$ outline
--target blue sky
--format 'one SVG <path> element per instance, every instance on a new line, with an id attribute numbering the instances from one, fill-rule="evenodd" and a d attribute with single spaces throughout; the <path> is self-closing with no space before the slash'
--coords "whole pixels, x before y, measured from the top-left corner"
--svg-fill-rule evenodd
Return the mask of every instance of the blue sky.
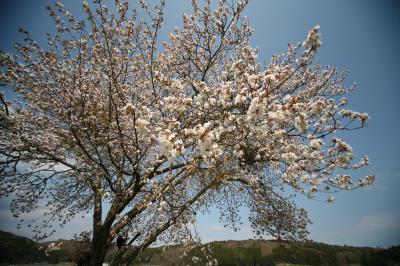
<path id="1" fill-rule="evenodd" d="M 267 62 L 273 53 L 285 53 L 288 41 L 295 43 L 304 40 L 309 29 L 317 24 L 321 26 L 323 43 L 316 61 L 322 65 L 337 65 L 340 70 L 351 69 L 349 83 L 358 82 L 358 89 L 349 95 L 350 107 L 356 111 L 367 112 L 372 117 L 367 128 L 349 133 L 344 136 L 359 155 L 368 154 L 373 164 L 367 169 L 360 171 L 359 175 L 373 173 L 377 175 L 376 183 L 371 187 L 351 192 L 343 192 L 336 195 L 336 204 L 330 204 L 309 200 L 300 196 L 296 199 L 299 205 L 307 209 L 314 223 L 310 228 L 312 240 L 330 243 L 364 246 L 386 247 L 400 243 L 400 141 L 398 136 L 400 118 L 400 90 L 398 80 L 398 67 L 400 56 L 398 49 L 400 41 L 400 6 L 396 1 L 340 0 L 321 1 L 317 0 L 279 0 L 274 1 L 251 0 L 245 13 L 255 31 L 251 44 L 260 49 L 259 59 Z M 13 42 L 21 39 L 18 28 L 23 27 L 29 30 L 36 39 L 42 41 L 44 33 L 53 30 L 51 21 L 46 12 L 45 7 L 50 1 L 13 0 L 0 2 L 0 50 L 10 51 Z M 246 239 L 253 236 L 246 219 L 246 210 L 242 209 L 243 223 L 241 232 L 233 232 L 222 227 L 218 222 L 218 213 L 214 210 L 208 215 L 199 217 L 198 230 L 204 241 L 223 239 Z M 180 24 L 182 10 L 188 10 L 190 0 L 167 0 L 165 16 L 166 20 L 165 32 Z M 8 200 L 0 198 L 0 229 L 15 232 L 29 236 L 29 232 L 15 230 L 15 222 L 7 209 Z M 69 238 L 79 229 L 89 227 L 89 221 L 76 221 L 57 233 L 56 238 Z M 64 1 L 74 14 L 80 13 L 80 1 Z"/>

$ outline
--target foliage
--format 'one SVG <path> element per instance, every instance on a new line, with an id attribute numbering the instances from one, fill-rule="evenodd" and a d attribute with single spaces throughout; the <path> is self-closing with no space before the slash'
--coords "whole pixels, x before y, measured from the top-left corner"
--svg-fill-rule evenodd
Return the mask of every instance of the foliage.
<path id="1" fill-rule="evenodd" d="M 147 253 L 149 263 L 165 265 L 198 265 L 193 263 L 192 257 L 203 259 L 201 248 L 207 248 L 209 244 L 212 251 L 212 256 L 218 261 L 218 265 L 222 266 L 251 265 L 351 265 L 395 265 L 400 262 L 400 257 L 399 246 L 393 247 L 383 250 L 371 248 L 329 245 L 327 244 L 310 242 L 293 245 L 292 243 L 260 240 L 246 240 L 244 241 L 220 241 L 187 249 L 185 249 L 181 246 L 173 246 L 163 252 L 158 247 L 153 254 Z M 263 254 L 262 249 L 266 246 L 272 248 L 271 254 Z M 162 256 L 175 259 L 165 261 L 158 259 Z M 186 255 L 182 258 L 178 259 L 174 254 L 184 254 Z"/>
<path id="2" fill-rule="evenodd" d="M 132 262 L 150 245 L 156 242 L 178 242 L 190 240 L 190 224 L 194 222 L 197 212 L 206 210 L 215 203 L 221 210 L 221 221 L 235 229 L 240 218 L 237 211 L 240 206 L 247 206 L 251 212 L 249 219 L 257 235 L 269 234 L 280 239 L 301 240 L 306 239 L 308 219 L 306 210 L 297 207 L 284 190 L 288 187 L 311 198 L 319 193 L 353 189 L 372 184 L 374 175 L 356 179 L 343 172 L 369 165 L 368 156 L 358 161 L 350 145 L 336 136 L 336 132 L 360 128 L 366 125 L 369 115 L 346 109 L 348 99 L 341 97 L 352 89 L 344 85 L 348 72 L 339 73 L 335 67 L 322 67 L 312 63 L 321 44 L 319 27 L 312 28 L 303 44 L 289 45 L 287 55 L 274 55 L 267 66 L 257 62 L 257 50 L 250 46 L 249 39 L 253 31 L 241 14 L 248 1 L 242 0 L 236 3 L 220 0 L 213 11 L 209 0 L 202 6 L 192 0 L 192 14 L 183 14 L 183 27 L 171 33 L 168 40 L 160 44 L 159 33 L 163 23 L 164 0 L 152 8 L 143 0 L 139 11 L 129 9 L 128 2 L 115 1 L 115 13 L 99 0 L 94 0 L 92 5 L 82 2 L 87 20 L 79 21 L 59 2 L 47 8 L 57 29 L 56 34 L 48 34 L 48 46 L 40 45 L 23 29 L 24 43 L 15 45 L 17 54 L 0 53 L 0 84 L 15 91 L 19 101 L 9 102 L 1 94 L 0 125 L 0 196 L 13 196 L 11 210 L 15 216 L 32 211 L 43 201 L 47 202 L 47 223 L 59 222 L 60 226 L 84 212 L 93 213 L 93 229 L 90 249 L 81 262 L 101 266 L 108 249 L 118 236 L 124 237 L 127 245 L 133 245 L 134 249 L 120 249 L 118 261 Z M 51 235 L 35 227 L 38 238 Z M 243 254 L 253 251 L 244 249 Z M 327 201 L 334 201 L 333 195 Z"/>
<path id="3" fill-rule="evenodd" d="M 18 263 L 39 262 L 47 260 L 44 254 L 44 250 L 39 250 L 39 245 L 30 239 L 14 235 L 6 232 L 0 231 L 0 263 L 10 263 L 14 264 Z"/>
<path id="4" fill-rule="evenodd" d="M 273 260 L 276 262 L 294 263 L 308 265 L 337 265 L 336 253 L 324 253 L 319 251 L 315 249 L 305 247 L 300 249 L 298 248 L 288 248 L 284 246 L 281 246 L 273 251 Z"/>
<path id="5" fill-rule="evenodd" d="M 250 266 L 288 265 L 384 265 L 398 265 L 400 261 L 400 246 L 396 246 L 386 249 L 379 249 L 358 247 L 330 245 L 322 243 L 309 242 L 296 245 L 286 242 L 259 240 L 245 240 L 241 241 L 220 241 L 202 245 L 198 244 L 189 246 L 183 245 L 177 245 L 149 248 L 143 251 L 135 261 L 136 264 L 144 263 L 167 266 L 180 265 L 194 265 L 192 258 L 196 257 L 204 262 L 198 265 L 205 265 L 205 256 L 208 255 L 217 260 L 219 266 L 234 266 L 239 265 Z M 73 248 L 76 240 L 63 240 L 63 245 L 59 245 L 60 241 L 43 244 L 36 243 L 31 240 L 8 233 L 0 232 L 0 263 L 36 263 L 45 261 L 52 263 L 71 261 L 74 252 Z M 60 246 L 60 250 L 52 250 L 48 252 L 48 257 L 44 255 L 44 248 L 39 250 L 38 246 L 47 246 L 53 243 Z M 106 262 L 111 263 L 117 247 L 111 247 L 107 255 Z"/>
<path id="6" fill-rule="evenodd" d="M 247 246 L 249 247 L 240 246 L 236 248 L 234 253 L 232 255 L 232 250 L 227 248 L 222 245 L 216 244 L 212 245 L 215 257 L 218 261 L 219 265 L 261 265 L 263 262 L 263 257 L 262 259 L 260 248 L 255 245 Z"/>
<path id="7" fill-rule="evenodd" d="M 71 252 L 67 250 L 57 250 L 49 252 L 49 254 L 47 258 L 47 261 L 51 264 L 57 264 L 61 262 L 65 262 L 70 260 L 71 256 Z"/>
<path id="8" fill-rule="evenodd" d="M 389 266 L 390 265 L 399 265 L 400 261 L 400 246 L 394 246 L 387 249 L 381 250 L 377 252 L 373 252 L 364 254 L 362 255 L 361 260 L 362 265 L 370 266 L 375 265 Z"/>

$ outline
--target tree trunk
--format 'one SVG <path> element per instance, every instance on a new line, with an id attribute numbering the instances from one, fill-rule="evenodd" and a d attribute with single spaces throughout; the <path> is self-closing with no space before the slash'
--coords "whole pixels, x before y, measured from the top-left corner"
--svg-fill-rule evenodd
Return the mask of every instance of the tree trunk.
<path id="1" fill-rule="evenodd" d="M 78 266 L 102 266 L 108 249 L 109 247 L 108 240 L 109 232 L 109 228 L 107 231 L 107 228 L 101 227 L 98 231 L 93 234 L 93 238 L 91 243 L 90 250 L 86 256 L 84 256 L 78 260 L 77 265 Z"/>
<path id="2" fill-rule="evenodd" d="M 102 266 L 103 263 L 108 249 L 108 245 L 107 242 L 108 238 L 108 234 L 107 230 L 102 229 L 101 231 L 97 232 L 97 236 L 94 235 L 91 247 L 91 266 Z"/>

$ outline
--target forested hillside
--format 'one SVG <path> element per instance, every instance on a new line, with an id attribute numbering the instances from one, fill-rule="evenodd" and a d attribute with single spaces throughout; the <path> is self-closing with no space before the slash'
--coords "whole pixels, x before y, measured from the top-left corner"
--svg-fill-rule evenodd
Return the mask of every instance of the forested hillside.
<path id="1" fill-rule="evenodd" d="M 368 247 L 357 247 L 330 245 L 322 243 L 311 242 L 295 245 L 284 242 L 269 240 L 244 240 L 240 241 L 217 241 L 207 244 L 179 245 L 149 248 L 142 253 L 136 261 L 139 265 L 145 263 L 168 266 L 179 265 L 204 265 L 208 261 L 218 261 L 219 266 L 242 266 L 295 264 L 304 265 L 377 265 L 381 266 L 390 265 L 400 265 L 400 246 L 395 246 L 388 249 L 379 249 Z M 37 243 L 31 239 L 0 231 L 0 263 L 9 264 L 15 264 L 45 262 L 53 263 L 73 261 L 75 253 L 75 240 L 60 240 L 55 242 Z M 106 261 L 110 262 L 116 251 L 116 246 L 107 253 Z M 50 244 L 57 248 L 48 248 Z"/>

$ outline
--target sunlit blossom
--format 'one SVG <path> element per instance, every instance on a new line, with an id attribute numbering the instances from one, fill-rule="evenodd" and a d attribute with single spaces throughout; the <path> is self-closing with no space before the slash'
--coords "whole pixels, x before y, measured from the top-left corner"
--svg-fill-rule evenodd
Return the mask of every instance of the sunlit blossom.
<path id="1" fill-rule="evenodd" d="M 288 54 L 273 55 L 267 65 L 259 63 L 265 60 L 258 57 L 258 50 L 250 47 L 250 38 L 253 32 L 247 19 L 240 16 L 248 1 L 242 0 L 228 7 L 226 1 L 200 6 L 192 0 L 193 13 L 184 15 L 182 28 L 174 29 L 162 43 L 159 39 L 163 21 L 163 2 L 153 7 L 141 0 L 138 12 L 131 16 L 132 8 L 115 0 L 115 8 L 109 8 L 97 0 L 99 5 L 82 4 L 88 21 L 81 23 L 60 4 L 48 9 L 58 32 L 48 35 L 48 45 L 41 47 L 24 29 L 25 42 L 16 46 L 16 55 L 0 53 L 0 81 L 20 96 L 21 103 L 5 101 L 0 110 L 0 151 L 2 155 L 0 178 L 0 196 L 13 196 L 12 211 L 15 216 L 34 210 L 40 200 L 47 199 L 48 207 L 45 215 L 62 226 L 82 212 L 93 212 L 93 234 L 106 232 L 106 237 L 92 238 L 105 249 L 102 255 L 92 247 L 91 256 L 104 256 L 107 246 L 121 233 L 133 242 L 132 253 L 119 259 L 133 258 L 154 242 L 178 243 L 188 240 L 188 224 L 195 220 L 197 212 L 208 210 L 213 203 L 221 208 L 221 222 L 236 230 L 240 224 L 239 207 L 245 206 L 251 209 L 249 219 L 256 234 L 291 240 L 305 240 L 309 221 L 305 208 L 299 208 L 282 190 L 286 187 L 312 198 L 326 197 L 323 193 L 333 193 L 339 190 L 350 190 L 372 184 L 376 176 L 356 178 L 345 172 L 370 165 L 368 157 L 359 158 L 345 139 L 337 137 L 338 132 L 365 127 L 369 115 L 344 108 L 349 102 L 342 95 L 350 91 L 336 67 L 322 67 L 313 63 L 321 43 L 318 25 L 311 30 L 302 46 L 289 45 Z M 191 262 L 217 266 L 217 261 L 193 257 Z M 44 236 L 38 228 L 37 237 Z M 330 196 L 326 201 L 335 202 Z"/>

